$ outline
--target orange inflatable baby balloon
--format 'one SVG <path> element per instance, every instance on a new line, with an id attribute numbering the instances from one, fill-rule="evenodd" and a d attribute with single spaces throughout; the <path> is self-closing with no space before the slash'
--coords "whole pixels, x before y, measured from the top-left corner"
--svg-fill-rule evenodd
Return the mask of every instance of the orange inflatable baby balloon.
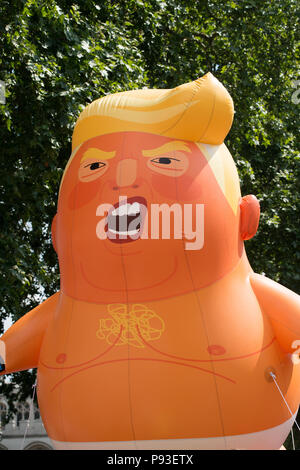
<path id="1" fill-rule="evenodd" d="M 78 119 L 73 136 L 73 150 L 62 179 L 57 212 L 52 225 L 53 245 L 58 255 L 61 275 L 61 290 L 23 317 L 2 336 L 0 353 L 3 359 L 2 374 L 38 367 L 38 394 L 40 410 L 48 434 L 57 449 L 278 449 L 290 431 L 298 408 L 300 396 L 300 370 L 297 349 L 300 344 L 300 297 L 273 281 L 252 271 L 244 251 L 244 241 L 255 235 L 259 219 L 259 203 L 254 196 L 241 197 L 238 175 L 230 153 L 223 142 L 231 126 L 233 115 L 233 104 L 228 92 L 210 73 L 197 80 L 169 90 L 135 90 L 106 96 L 88 105 Z"/>

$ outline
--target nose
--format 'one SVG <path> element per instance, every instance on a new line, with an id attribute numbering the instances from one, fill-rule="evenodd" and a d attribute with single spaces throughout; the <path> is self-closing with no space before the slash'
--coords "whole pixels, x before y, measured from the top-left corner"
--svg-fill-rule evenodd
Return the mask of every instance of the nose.
<path id="1" fill-rule="evenodd" d="M 120 161 L 118 164 L 116 174 L 116 181 L 118 188 L 122 187 L 129 186 L 133 185 L 136 180 L 137 176 L 137 160 L 128 158 L 124 158 L 126 159 Z"/>

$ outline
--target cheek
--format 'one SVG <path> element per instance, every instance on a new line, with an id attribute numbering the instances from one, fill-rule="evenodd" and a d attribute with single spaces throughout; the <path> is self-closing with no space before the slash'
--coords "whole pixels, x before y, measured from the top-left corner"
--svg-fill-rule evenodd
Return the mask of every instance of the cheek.
<path id="1" fill-rule="evenodd" d="M 192 202 L 199 199 L 203 193 L 205 183 L 209 177 L 209 170 L 205 160 L 198 158 L 192 162 L 190 167 L 185 174 L 177 178 L 169 177 L 157 174 L 152 175 L 151 183 L 156 192 L 162 196 L 172 200 L 177 200 L 183 202 Z"/>
<path id="2" fill-rule="evenodd" d="M 78 209 L 89 203 L 93 198 L 95 198 L 97 193 L 99 189 L 99 181 L 87 183 L 78 182 L 70 193 L 68 201 L 68 205 L 69 209 L 74 210 Z"/>
<path id="3" fill-rule="evenodd" d="M 167 178 L 164 176 L 157 174 L 151 176 L 151 185 L 156 192 L 160 195 L 165 197 L 169 199 L 176 199 L 177 192 L 176 190 L 176 186 L 173 178 Z"/>
<path id="4" fill-rule="evenodd" d="M 201 182 L 200 174 L 197 178 L 193 178 L 187 175 L 179 178 L 178 185 L 178 199 L 184 202 L 190 202 L 199 200 L 203 194 L 203 185 Z"/>
<path id="5" fill-rule="evenodd" d="M 168 199 L 175 200 L 179 200 L 185 202 L 196 200 L 200 197 L 202 192 L 201 189 L 200 177 L 193 177 L 186 175 L 176 178 L 167 178 L 164 176 L 154 175 L 151 182 L 154 189 L 157 193 L 164 197 Z"/>

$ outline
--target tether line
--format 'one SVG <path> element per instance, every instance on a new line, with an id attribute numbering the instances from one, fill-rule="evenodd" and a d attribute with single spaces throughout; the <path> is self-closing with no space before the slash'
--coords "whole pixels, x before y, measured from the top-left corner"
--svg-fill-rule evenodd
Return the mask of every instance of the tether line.
<path id="1" fill-rule="evenodd" d="M 292 418 L 294 416 L 283 394 L 277 382 L 275 374 L 272 372 L 270 372 L 270 375 L 274 382 L 285 404 Z M 293 431 L 293 427 L 291 430 L 292 440 L 293 450 L 295 450 L 295 445 Z M 295 418 L 294 423 L 299 431 L 300 431 L 300 427 Z"/>
<path id="2" fill-rule="evenodd" d="M 23 439 L 20 450 L 23 450 L 24 448 L 26 438 L 28 429 L 29 429 L 30 424 L 30 420 L 31 416 L 30 415 L 33 410 L 34 399 L 36 390 L 37 382 L 37 378 L 36 380 L 32 387 L 33 389 L 32 397 L 31 398 L 30 405 L 29 418 L 28 418 L 25 430 Z"/>

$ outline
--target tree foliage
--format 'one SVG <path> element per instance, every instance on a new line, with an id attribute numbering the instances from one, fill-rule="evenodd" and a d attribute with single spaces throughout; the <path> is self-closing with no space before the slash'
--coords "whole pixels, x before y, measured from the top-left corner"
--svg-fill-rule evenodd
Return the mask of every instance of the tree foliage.
<path id="1" fill-rule="evenodd" d="M 299 223 L 300 205 L 299 186 L 300 160 L 297 140 L 299 106 L 292 98 L 299 68 L 299 51 L 298 4 L 297 0 L 275 0 L 271 2 L 259 0 L 230 1 L 208 0 L 108 0 L 100 2 L 93 0 L 2 0 L 0 7 L 0 79 L 6 83 L 6 103 L 0 106 L 0 176 L 1 194 L 0 198 L 1 322 L 10 316 L 14 321 L 58 289 L 59 281 L 57 259 L 51 245 L 50 227 L 55 211 L 60 178 L 69 156 L 72 130 L 79 113 L 87 103 L 105 94 L 143 87 L 170 88 L 194 79 L 210 71 L 227 87 L 233 98 L 236 110 L 234 123 L 226 142 L 238 166 L 243 194 L 256 194 L 261 204 L 262 215 L 258 234 L 246 247 L 253 268 L 300 293 L 300 238 Z M 34 374 L 22 373 L 17 379 L 24 386 L 34 380 Z"/>

